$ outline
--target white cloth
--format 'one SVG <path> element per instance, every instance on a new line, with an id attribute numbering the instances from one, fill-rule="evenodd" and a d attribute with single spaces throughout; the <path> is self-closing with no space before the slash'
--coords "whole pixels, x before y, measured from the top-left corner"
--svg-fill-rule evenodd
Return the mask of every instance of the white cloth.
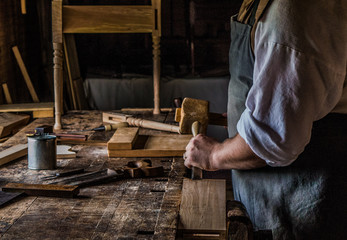
<path id="1" fill-rule="evenodd" d="M 310 140 L 313 122 L 322 118 L 331 112 L 347 113 L 347 90 L 346 77 L 347 55 L 347 1 L 343 0 L 273 0 L 258 24 L 255 34 L 255 44 L 254 48 L 255 62 L 253 80 L 253 85 L 249 92 L 246 102 L 246 108 L 239 121 L 237 127 L 239 133 L 255 153 L 271 166 L 285 166 L 291 164 L 304 149 Z"/>

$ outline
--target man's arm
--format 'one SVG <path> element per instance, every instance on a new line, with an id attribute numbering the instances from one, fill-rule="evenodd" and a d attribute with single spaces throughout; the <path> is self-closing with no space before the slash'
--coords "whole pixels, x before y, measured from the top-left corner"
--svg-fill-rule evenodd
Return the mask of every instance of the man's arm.
<path id="1" fill-rule="evenodd" d="M 222 169 L 238 169 L 242 170 L 258 168 L 266 166 L 266 162 L 258 157 L 251 149 L 244 140 L 241 136 L 237 135 L 233 138 L 225 140 L 222 144 L 213 139 L 204 135 L 199 134 L 190 141 L 186 148 L 185 159 L 185 164 L 189 169 L 193 166 L 212 171 Z"/>

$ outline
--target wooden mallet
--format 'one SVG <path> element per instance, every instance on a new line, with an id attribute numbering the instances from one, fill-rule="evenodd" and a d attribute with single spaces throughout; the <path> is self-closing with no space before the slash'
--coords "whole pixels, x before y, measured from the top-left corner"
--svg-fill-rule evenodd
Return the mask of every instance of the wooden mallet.
<path id="1" fill-rule="evenodd" d="M 209 102 L 205 100 L 196 99 L 190 98 L 184 98 L 183 103 L 182 101 L 181 107 L 176 109 L 175 120 L 177 122 L 179 122 L 179 132 L 183 134 L 187 134 L 192 133 L 191 128 L 192 124 L 197 120 L 200 124 L 200 133 L 206 134 L 207 127 L 209 124 L 216 125 L 227 126 L 227 118 L 221 114 L 215 113 L 209 113 Z"/>

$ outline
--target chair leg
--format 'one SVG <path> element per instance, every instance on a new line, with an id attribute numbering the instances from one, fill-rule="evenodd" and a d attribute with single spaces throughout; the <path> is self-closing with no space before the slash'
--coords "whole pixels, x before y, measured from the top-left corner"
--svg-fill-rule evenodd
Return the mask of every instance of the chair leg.
<path id="1" fill-rule="evenodd" d="M 153 47 L 153 75 L 154 95 L 154 107 L 153 114 L 160 114 L 160 37 L 158 36 L 152 35 Z"/>

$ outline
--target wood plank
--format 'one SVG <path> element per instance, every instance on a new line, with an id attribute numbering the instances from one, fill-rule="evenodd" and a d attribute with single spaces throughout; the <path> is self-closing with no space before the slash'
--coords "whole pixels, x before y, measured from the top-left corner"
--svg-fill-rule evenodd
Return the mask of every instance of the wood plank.
<path id="1" fill-rule="evenodd" d="M 107 148 L 110 150 L 131 150 L 137 138 L 139 130 L 140 129 L 136 127 L 132 128 L 131 127 L 127 128 L 120 128 L 116 130 L 116 131 L 110 140 L 107 144 Z"/>
<path id="2" fill-rule="evenodd" d="M 17 198 L 23 195 L 23 193 L 11 193 L 0 191 L 0 208 L 4 206 L 6 204 L 7 204 L 16 198 Z"/>
<path id="3" fill-rule="evenodd" d="M 11 104 L 13 103 L 12 100 L 7 84 L 8 83 L 3 83 L 2 85 L 4 94 L 5 96 L 6 102 L 7 104 Z"/>
<path id="4" fill-rule="evenodd" d="M 71 150 L 71 146 L 65 145 L 57 145 L 57 159 L 65 159 L 76 158 L 76 152 L 72 151 Z"/>
<path id="5" fill-rule="evenodd" d="M 0 112 L 23 112 L 42 111 L 52 111 L 54 106 L 54 103 L 50 102 L 43 102 L 39 103 L 32 103 L 14 104 L 8 104 L 0 105 Z"/>
<path id="6" fill-rule="evenodd" d="M 65 5 L 63 8 L 63 32 L 66 33 L 139 33 L 151 33 L 153 29 L 153 10 L 151 6 L 144 5 L 142 6 L 113 6 L 109 5 L 107 6 L 103 5 L 93 6 L 73 6 Z"/>
<path id="7" fill-rule="evenodd" d="M 82 109 L 86 110 L 89 108 L 86 100 L 83 83 L 83 80 L 80 73 L 80 69 L 79 64 L 74 35 L 72 34 L 64 34 L 64 46 L 65 60 L 66 64 L 69 83 L 69 86 L 71 90 L 71 98 L 73 103 L 74 109 L 78 110 L 82 110 Z"/>
<path id="8" fill-rule="evenodd" d="M 24 192 L 28 195 L 35 196 L 39 196 L 60 197 L 72 197 L 76 196 L 79 192 L 79 187 L 77 186 L 63 185 L 59 185 L 37 184 L 15 183 L 7 183 L 6 185 L 2 187 L 2 190 L 6 192 Z"/>
<path id="9" fill-rule="evenodd" d="M 179 235 L 184 238 L 190 238 L 199 239 L 199 235 L 201 239 L 225 239 L 226 233 L 226 181 L 218 179 L 208 179 L 198 180 L 184 179 L 183 184 L 180 212 L 180 219 L 178 227 Z"/>
<path id="10" fill-rule="evenodd" d="M 0 166 L 12 161 L 19 158 L 27 155 L 28 151 L 28 149 L 27 144 L 17 144 L 19 145 L 15 145 L 1 152 L 0 153 Z"/>
<path id="11" fill-rule="evenodd" d="M 111 157 L 172 157 L 181 157 L 185 151 L 186 146 L 192 137 L 191 135 L 164 134 L 158 134 L 156 135 L 138 135 L 137 139 L 133 146 L 133 149 L 119 149 L 117 150 L 108 148 L 108 156 Z"/>
<path id="12" fill-rule="evenodd" d="M 27 13 L 26 4 L 26 0 L 21 0 L 21 12 L 22 14 L 26 14 Z"/>
<path id="13" fill-rule="evenodd" d="M 21 71 L 24 79 L 29 90 L 31 96 L 34 102 L 37 103 L 39 102 L 39 99 L 34 88 L 28 73 L 25 65 L 22 58 L 18 48 L 17 46 L 13 46 L 12 49 L 18 64 Z"/>
<path id="14" fill-rule="evenodd" d="M 53 108 L 50 110 L 39 110 L 33 111 L 33 118 L 41 118 L 54 117 L 54 112 Z"/>
<path id="15" fill-rule="evenodd" d="M 2 138 L 9 135 L 13 133 L 13 131 L 17 130 L 21 127 L 26 125 L 29 121 L 30 120 L 30 116 L 28 115 L 21 115 L 10 113 L 0 113 L 0 138 Z"/>
<path id="16" fill-rule="evenodd" d="M 122 107 L 121 112 L 153 112 L 153 108 L 123 108 Z M 160 108 L 160 112 L 171 112 L 175 110 L 172 108 Z"/>

